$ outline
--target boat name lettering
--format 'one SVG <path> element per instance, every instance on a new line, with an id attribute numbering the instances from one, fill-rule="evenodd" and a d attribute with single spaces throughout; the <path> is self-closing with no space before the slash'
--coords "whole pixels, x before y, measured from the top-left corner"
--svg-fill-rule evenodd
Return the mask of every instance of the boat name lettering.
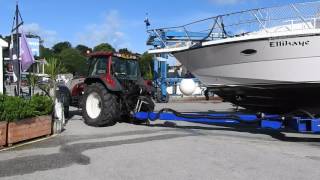
<path id="1" fill-rule="evenodd" d="M 291 46 L 293 47 L 298 46 L 302 46 L 302 47 L 306 46 L 310 44 L 310 41 L 308 40 L 306 41 L 271 41 L 270 43 L 270 47 L 284 47 Z"/>

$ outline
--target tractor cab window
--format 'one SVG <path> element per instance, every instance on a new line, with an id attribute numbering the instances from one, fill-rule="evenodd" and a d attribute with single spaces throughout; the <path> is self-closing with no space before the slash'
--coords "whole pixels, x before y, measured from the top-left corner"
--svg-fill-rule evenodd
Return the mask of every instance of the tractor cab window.
<path id="1" fill-rule="evenodd" d="M 129 78 L 134 78 L 135 80 L 138 76 L 138 72 L 139 68 L 138 63 L 137 61 L 128 60 L 127 63 L 127 74 Z"/>
<path id="2" fill-rule="evenodd" d="M 89 74 L 90 76 L 94 76 L 104 74 L 106 74 L 107 64 L 107 57 L 94 57 L 89 59 L 90 66 L 89 67 Z"/>
<path id="3" fill-rule="evenodd" d="M 112 66 L 114 75 L 121 79 L 136 80 L 138 79 L 139 73 L 139 68 L 138 63 L 137 61 L 129 60 L 117 57 L 112 57 Z"/>
<path id="4" fill-rule="evenodd" d="M 114 72 L 116 75 L 127 75 L 126 64 L 126 62 L 122 60 L 118 60 L 119 59 L 111 61 L 113 62 Z"/>

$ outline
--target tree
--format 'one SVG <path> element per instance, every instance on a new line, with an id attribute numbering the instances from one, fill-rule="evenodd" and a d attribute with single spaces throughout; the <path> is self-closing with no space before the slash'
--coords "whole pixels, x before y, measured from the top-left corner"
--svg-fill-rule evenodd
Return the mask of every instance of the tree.
<path id="1" fill-rule="evenodd" d="M 106 43 L 102 43 L 94 47 L 93 51 L 95 52 L 100 51 L 116 52 L 115 51 L 115 50 L 110 44 Z"/>
<path id="2" fill-rule="evenodd" d="M 60 53 L 65 49 L 73 48 L 72 47 L 72 46 L 70 42 L 66 41 L 64 42 L 60 42 L 56 44 L 52 47 L 54 53 L 58 54 Z"/>
<path id="3" fill-rule="evenodd" d="M 119 49 L 119 53 L 124 54 L 129 54 L 127 55 L 134 54 L 126 48 L 121 48 L 123 49 Z"/>
<path id="4" fill-rule="evenodd" d="M 74 48 L 76 49 L 83 55 L 87 55 L 88 50 L 89 51 L 92 52 L 92 48 L 90 48 L 84 45 L 78 44 L 80 45 L 78 45 Z"/>
<path id="5" fill-rule="evenodd" d="M 31 96 L 35 95 L 34 94 L 35 88 L 36 87 L 38 82 L 40 78 L 41 77 L 39 77 L 33 73 L 29 72 L 28 76 L 27 74 L 27 81 L 29 86 L 30 84 L 31 88 Z"/>
<path id="6" fill-rule="evenodd" d="M 86 59 L 83 55 L 82 56 L 78 50 L 71 48 L 67 48 L 69 49 L 64 49 L 59 55 L 59 56 L 61 59 L 61 61 L 68 72 L 74 74 L 85 75 L 87 71 Z"/>
<path id="7" fill-rule="evenodd" d="M 152 80 L 153 78 L 153 57 L 152 55 L 147 53 L 146 51 L 141 57 L 139 61 L 139 64 L 141 72 L 145 80 L 146 79 Z"/>
<path id="8" fill-rule="evenodd" d="M 40 57 L 43 58 L 48 59 L 56 56 L 54 52 L 49 48 L 47 48 L 42 45 L 40 45 Z"/>
<path id="9" fill-rule="evenodd" d="M 61 71 L 62 65 L 60 61 L 56 58 L 50 58 L 47 61 L 46 65 L 45 63 L 45 73 L 49 75 L 50 81 L 49 87 L 51 90 L 53 94 L 52 95 L 53 102 L 55 102 L 56 96 L 57 83 L 56 80 L 59 73 L 60 75 Z"/>

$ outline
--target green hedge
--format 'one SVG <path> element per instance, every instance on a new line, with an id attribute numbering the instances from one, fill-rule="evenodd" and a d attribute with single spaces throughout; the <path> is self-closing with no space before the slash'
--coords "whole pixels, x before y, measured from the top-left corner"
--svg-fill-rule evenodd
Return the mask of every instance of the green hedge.
<path id="1" fill-rule="evenodd" d="M 49 97 L 36 95 L 34 97 L 33 95 L 31 99 L 25 99 L 18 97 L 16 97 L 0 95 L 0 121 L 16 121 L 27 118 L 39 116 L 44 115 L 48 115 L 52 113 L 53 109 L 53 104 L 50 98 Z"/>

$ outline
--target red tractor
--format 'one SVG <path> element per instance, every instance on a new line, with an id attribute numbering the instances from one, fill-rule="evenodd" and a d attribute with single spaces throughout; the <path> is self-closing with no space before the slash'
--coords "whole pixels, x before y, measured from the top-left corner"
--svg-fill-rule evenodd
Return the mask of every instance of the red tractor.
<path id="1" fill-rule="evenodd" d="M 103 52 L 91 53 L 89 57 L 89 67 L 88 76 L 84 79 L 84 84 L 78 87 L 83 88 L 81 100 L 81 104 L 83 117 L 86 124 L 92 126 L 110 126 L 120 121 L 128 120 L 135 111 L 154 111 L 154 104 L 151 97 L 152 89 L 150 85 L 142 78 L 137 57 L 133 56 L 125 56 L 117 53 Z"/>

